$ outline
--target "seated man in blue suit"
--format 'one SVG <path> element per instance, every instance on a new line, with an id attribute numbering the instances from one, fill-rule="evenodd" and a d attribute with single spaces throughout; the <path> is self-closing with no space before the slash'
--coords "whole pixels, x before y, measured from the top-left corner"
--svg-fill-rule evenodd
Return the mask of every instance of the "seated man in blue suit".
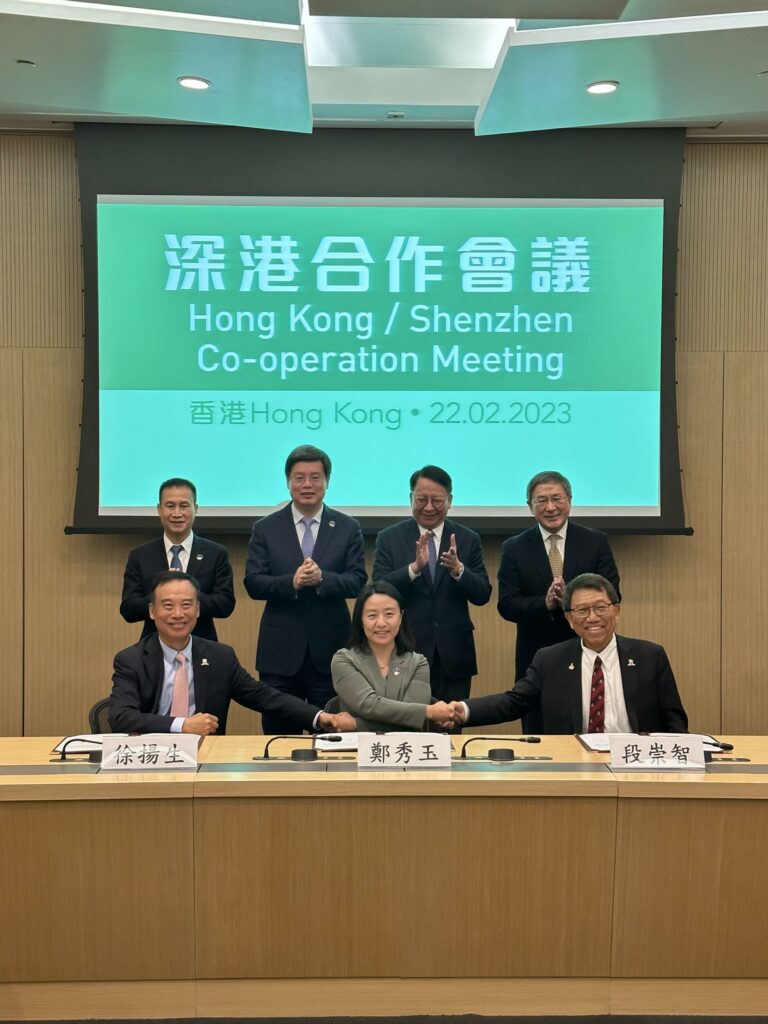
<path id="1" fill-rule="evenodd" d="M 347 643 L 351 619 L 345 599 L 356 597 L 367 579 L 362 535 L 356 520 L 325 505 L 323 501 L 331 474 L 331 460 L 325 452 L 308 444 L 294 449 L 286 460 L 285 475 L 292 502 L 254 524 L 246 559 L 245 589 L 253 599 L 266 601 L 260 627 L 255 663 L 263 683 L 322 707 L 335 696 L 329 667 L 333 654 Z M 268 712 L 261 721 L 266 735 L 288 731 L 284 715 Z"/>
<path id="2" fill-rule="evenodd" d="M 225 733 L 230 699 L 261 713 L 281 713 L 288 719 L 293 730 L 311 729 L 317 731 L 354 730 L 356 721 L 346 713 L 331 715 L 254 680 L 239 663 L 232 647 L 191 635 L 200 611 L 200 591 L 198 581 L 189 574 L 167 570 L 157 577 L 149 603 L 149 613 L 158 630 L 115 656 L 109 719 L 112 730 L 126 733 L 173 732 L 193 733 L 201 736 Z"/>
<path id="3" fill-rule="evenodd" d="M 480 606 L 489 602 L 492 588 L 484 564 L 480 538 L 475 532 L 448 518 L 452 497 L 452 479 L 441 467 L 428 465 L 414 472 L 410 479 L 411 518 L 382 530 L 377 536 L 373 572 L 374 581 L 387 581 L 401 593 L 415 650 L 426 657 L 430 666 L 430 682 L 433 698 L 448 701 L 466 698 L 470 694 L 471 678 L 477 671 L 473 624 L 469 612 L 469 604 Z"/>
<path id="4" fill-rule="evenodd" d="M 611 582 L 596 574 L 584 573 L 566 584 L 562 597 L 565 618 L 577 637 L 539 650 L 523 678 L 517 681 L 512 690 L 451 705 L 456 721 L 471 725 L 491 725 L 516 719 L 532 710 L 540 711 L 544 734 L 687 732 L 688 721 L 665 650 L 655 643 L 616 635 L 615 628 L 620 616 L 619 598 Z"/>
<path id="5" fill-rule="evenodd" d="M 163 536 L 131 550 L 125 567 L 120 613 L 127 622 L 143 621 L 142 638 L 155 633 L 155 623 L 148 612 L 153 583 L 158 573 L 168 569 L 186 572 L 198 581 L 200 588 L 200 612 L 194 634 L 215 641 L 217 634 L 213 619 L 230 617 L 235 605 L 232 571 L 227 550 L 224 546 L 194 535 L 192 528 L 198 507 L 196 489 L 190 480 L 173 478 L 161 483 L 157 511 L 164 530 Z"/>

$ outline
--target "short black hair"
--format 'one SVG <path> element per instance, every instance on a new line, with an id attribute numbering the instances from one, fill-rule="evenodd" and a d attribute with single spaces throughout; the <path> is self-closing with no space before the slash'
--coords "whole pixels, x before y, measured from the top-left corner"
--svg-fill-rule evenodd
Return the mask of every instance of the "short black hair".
<path id="1" fill-rule="evenodd" d="M 325 476 L 327 482 L 330 478 L 332 466 L 330 457 L 322 450 L 312 445 L 307 444 L 299 446 L 291 451 L 287 458 L 285 465 L 285 472 L 286 480 L 288 480 L 293 466 L 298 462 L 309 462 L 318 461 L 322 464 Z"/>
<path id="2" fill-rule="evenodd" d="M 537 486 L 550 483 L 561 485 L 565 491 L 569 502 L 572 500 L 572 489 L 569 480 L 562 474 L 557 471 L 543 471 L 536 474 L 528 483 L 526 493 L 527 504 L 531 506 L 533 492 Z"/>
<path id="3" fill-rule="evenodd" d="M 160 485 L 158 503 L 162 503 L 163 491 L 170 488 L 188 488 L 193 494 L 194 503 L 197 504 L 197 493 L 195 485 L 189 479 L 178 478 L 171 478 L 165 481 Z"/>
<path id="4" fill-rule="evenodd" d="M 414 650 L 413 638 L 408 627 L 403 600 L 399 591 L 388 582 L 382 580 L 366 584 L 357 597 L 352 616 L 348 646 L 366 651 L 371 650 L 363 627 L 363 610 L 366 602 L 373 594 L 382 594 L 393 598 L 397 603 L 403 615 L 395 642 L 397 652 L 401 654 L 405 652 Z"/>
<path id="5" fill-rule="evenodd" d="M 201 592 L 199 581 L 194 577 L 187 573 L 168 569 L 157 574 L 152 581 L 150 599 L 149 604 L 154 606 L 155 602 L 156 591 L 158 587 L 168 583 L 181 582 L 187 582 L 191 583 L 195 591 L 197 600 L 199 601 Z"/>
<path id="6" fill-rule="evenodd" d="M 436 483 L 441 486 L 452 496 L 452 480 L 449 474 L 443 469 L 434 465 L 427 465 L 413 472 L 410 478 L 410 493 L 414 491 L 417 482 L 419 478 L 424 478 Z"/>
<path id="7" fill-rule="evenodd" d="M 571 598 L 574 591 L 580 589 L 587 589 L 605 593 L 612 604 L 620 604 L 618 594 L 610 581 L 598 574 L 592 573 L 582 573 L 567 583 L 563 591 L 562 606 L 565 611 L 571 611 Z"/>

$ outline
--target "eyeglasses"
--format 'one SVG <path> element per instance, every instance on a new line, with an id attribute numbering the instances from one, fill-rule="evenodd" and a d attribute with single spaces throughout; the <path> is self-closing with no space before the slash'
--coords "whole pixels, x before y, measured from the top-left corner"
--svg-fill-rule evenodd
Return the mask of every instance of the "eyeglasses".
<path id="1" fill-rule="evenodd" d="M 424 508 L 431 502 L 432 507 L 437 511 L 442 510 L 446 504 L 446 499 L 419 495 L 413 495 L 412 500 L 413 506 L 420 509 Z"/>
<path id="2" fill-rule="evenodd" d="M 550 504 L 554 505 L 556 507 L 561 507 L 568 503 L 568 499 L 563 495 L 556 495 L 554 496 L 540 497 L 533 499 L 531 503 L 532 507 L 539 509 L 543 508 Z"/>
<path id="3" fill-rule="evenodd" d="M 587 619 L 591 612 L 601 617 L 607 614 L 615 604 L 615 602 L 606 603 L 602 602 L 588 606 L 584 606 L 568 609 L 569 614 L 578 620 L 583 620 Z"/>
<path id="4" fill-rule="evenodd" d="M 291 476 L 290 481 L 292 484 L 301 485 L 307 482 L 313 485 L 321 484 L 325 479 L 321 473 L 314 473 L 307 475 L 299 473 Z"/>

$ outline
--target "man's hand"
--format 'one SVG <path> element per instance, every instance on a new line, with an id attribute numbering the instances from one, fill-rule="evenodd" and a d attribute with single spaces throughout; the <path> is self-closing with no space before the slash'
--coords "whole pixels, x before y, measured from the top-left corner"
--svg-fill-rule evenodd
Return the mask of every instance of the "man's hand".
<path id="1" fill-rule="evenodd" d="M 457 701 L 452 701 L 448 706 L 453 714 L 454 723 L 459 726 L 464 725 L 466 714 L 466 710 L 463 702 Z"/>
<path id="2" fill-rule="evenodd" d="M 427 720 L 434 722 L 442 728 L 452 728 L 455 723 L 455 715 L 452 706 L 442 701 L 439 701 L 434 704 L 427 705 L 426 712 L 426 716 Z"/>
<path id="3" fill-rule="evenodd" d="M 415 575 L 419 575 L 427 565 L 429 557 L 428 546 L 431 533 L 432 532 L 428 531 L 420 535 L 416 543 L 415 556 L 414 560 L 409 567 Z"/>
<path id="4" fill-rule="evenodd" d="M 218 718 L 213 715 L 205 713 L 198 713 L 185 719 L 182 725 L 181 733 L 196 734 L 200 736 L 205 736 L 214 734 L 218 728 Z"/>
<path id="5" fill-rule="evenodd" d="M 453 533 L 450 538 L 450 547 L 440 555 L 440 562 L 443 567 L 449 570 L 451 576 L 458 577 L 463 569 L 463 565 L 459 560 L 457 556 L 457 549 L 456 538 Z"/>
<path id="6" fill-rule="evenodd" d="M 334 714 L 322 712 L 318 721 L 319 726 L 326 732 L 354 732 L 357 728 L 357 724 L 353 716 L 347 712 L 341 712 Z"/>
<path id="7" fill-rule="evenodd" d="M 551 612 L 562 605 L 562 598 L 565 582 L 563 576 L 556 576 L 553 580 L 546 594 L 545 599 L 546 606 Z"/>
<path id="8" fill-rule="evenodd" d="M 307 558 L 298 568 L 294 574 L 293 583 L 294 589 L 299 590 L 305 587 L 315 586 L 319 586 L 322 581 L 322 570 L 312 558 Z"/>

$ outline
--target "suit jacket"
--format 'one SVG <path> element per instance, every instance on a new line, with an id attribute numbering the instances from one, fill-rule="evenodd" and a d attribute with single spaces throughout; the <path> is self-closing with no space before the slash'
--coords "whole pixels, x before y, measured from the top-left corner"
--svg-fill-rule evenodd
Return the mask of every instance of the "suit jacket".
<path id="1" fill-rule="evenodd" d="M 523 677 L 537 650 L 573 638 L 573 633 L 561 609 L 551 611 L 546 608 L 545 596 L 553 577 L 546 549 L 538 524 L 519 535 L 508 539 L 503 543 L 499 574 L 498 611 L 503 618 L 517 623 L 515 679 Z M 619 593 L 619 574 L 605 534 L 569 521 L 566 536 L 563 575 L 566 582 L 585 572 L 597 573 L 609 580 Z"/>
<path id="2" fill-rule="evenodd" d="M 200 583 L 200 615 L 193 635 L 216 641 L 218 635 L 212 618 L 229 618 L 235 606 L 232 570 L 227 549 L 221 545 L 194 535 L 187 571 Z M 156 633 L 155 622 L 149 618 L 148 609 L 152 583 L 157 574 L 169 568 L 163 536 L 131 550 L 125 569 L 120 614 L 128 622 L 144 621 L 141 638 Z"/>
<path id="3" fill-rule="evenodd" d="M 194 637 L 192 647 L 193 681 L 196 711 L 217 715 L 219 721 L 218 734 L 225 734 L 230 699 L 252 710 L 288 716 L 295 722 L 297 731 L 311 728 L 318 709 L 292 696 L 285 694 L 253 679 L 239 663 L 234 651 L 230 646 Z M 155 633 L 115 655 L 109 719 L 113 731 L 132 733 L 169 732 L 173 719 L 171 715 L 159 715 L 158 710 L 164 676 L 163 654 L 159 639 Z"/>
<path id="4" fill-rule="evenodd" d="M 411 581 L 407 566 L 413 561 L 420 530 L 417 522 L 412 518 L 382 530 L 377 536 L 372 579 L 390 582 L 402 594 L 409 627 L 414 637 L 415 649 L 432 662 L 436 649 L 445 673 L 458 678 L 473 676 L 477 671 L 473 627 L 467 604 L 484 605 L 489 601 L 492 589 L 484 564 L 480 538 L 475 532 L 449 519 L 444 521 L 434 585 L 430 585 L 423 574 Z M 456 536 L 458 558 L 465 566 L 460 580 L 451 579 L 449 571 L 439 565 L 439 554 L 449 549 L 451 534 Z"/>
<path id="5" fill-rule="evenodd" d="M 581 665 L 582 647 L 578 637 L 541 649 L 536 654 L 525 676 L 516 683 L 513 689 L 504 693 L 468 700 L 470 726 L 494 724 L 519 718 L 531 710 L 540 709 L 542 721 L 541 733 L 550 734 L 570 734 L 587 732 L 588 723 L 583 722 Z M 624 698 L 631 727 L 634 732 L 687 732 L 688 720 L 680 699 L 675 679 L 664 648 L 654 643 L 616 635 Z"/>
<path id="6" fill-rule="evenodd" d="M 294 675 L 299 671 L 308 649 L 315 667 L 321 672 L 329 673 L 331 656 L 348 641 L 350 619 L 346 598 L 355 598 L 366 581 L 363 540 L 358 523 L 349 516 L 324 506 L 312 558 L 322 569 L 323 579 L 319 587 L 294 589 L 293 576 L 304 560 L 290 504 L 254 524 L 248 550 L 244 583 L 248 593 L 253 599 L 266 601 L 258 638 L 256 667 L 261 672 L 279 675 Z"/>
<path id="7" fill-rule="evenodd" d="M 392 729 L 423 730 L 426 722 L 426 705 L 430 704 L 429 666 L 424 656 L 413 652 L 395 653 L 391 659 L 388 678 L 383 679 L 374 654 L 359 648 L 348 649 L 343 648 L 334 655 L 331 666 L 334 687 L 341 700 L 341 709 L 347 711 L 356 718 L 358 730 L 373 732 Z"/>

